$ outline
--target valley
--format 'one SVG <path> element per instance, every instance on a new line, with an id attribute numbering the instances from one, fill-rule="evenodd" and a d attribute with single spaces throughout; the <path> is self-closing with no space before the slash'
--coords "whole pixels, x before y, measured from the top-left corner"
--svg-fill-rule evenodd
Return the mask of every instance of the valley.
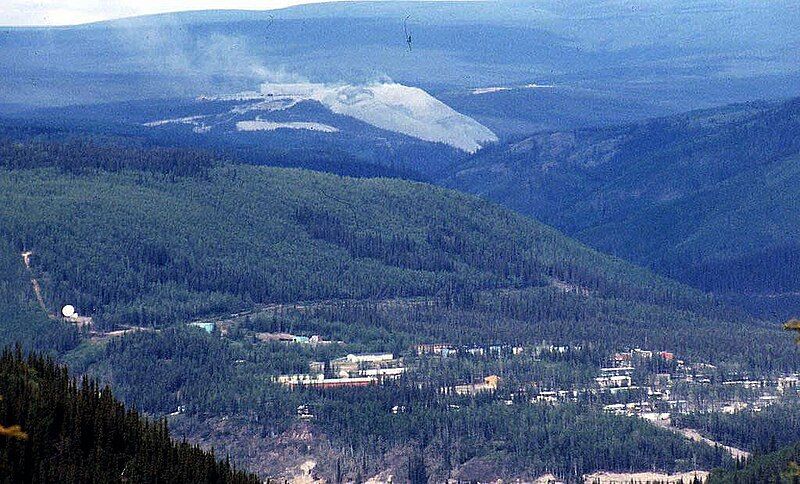
<path id="1" fill-rule="evenodd" d="M 113 383 L 115 394 L 148 414 L 167 417 L 175 435 L 216 448 L 265 478 L 357 479 L 392 474 L 402 481 L 424 451 L 424 467 L 436 480 L 449 476 L 466 479 L 533 478 L 555 471 L 562 476 L 655 467 L 669 472 L 690 470 L 693 455 L 706 470 L 730 461 L 725 451 L 656 426 L 647 418 L 737 407 L 741 413 L 784 406 L 775 386 L 800 368 L 794 348 L 777 327 L 727 308 L 698 292 L 582 246 L 547 227 L 477 198 L 419 183 L 382 179 L 355 179 L 305 171 L 210 162 L 203 156 L 187 156 L 180 165 L 147 165 L 151 148 L 106 148 L 114 165 L 75 166 L 59 155 L 83 148 L 54 140 L 39 157 L 23 156 L 41 144 L 21 144 L 2 170 L 4 239 L 9 245 L 34 251 L 29 265 L 46 276 L 43 293 L 49 308 L 69 303 L 94 316 L 93 329 L 72 329 L 78 338 L 60 352 L 72 369 Z M 386 353 L 399 360 L 385 369 L 356 365 L 346 377 L 325 371 L 341 357 Z M 614 368 L 615 355 L 667 353 L 622 370 L 629 383 L 605 390 L 604 368 Z M 601 456 L 620 434 L 666 443 L 641 454 L 629 440 L 619 462 Z M 770 381 L 761 389 L 740 389 L 724 383 L 739 380 Z M 505 425 L 509 412 L 526 415 L 527 427 Z M 674 382 L 659 390 L 649 382 L 665 371 Z M 279 381 L 315 382 L 322 375 L 320 386 L 287 386 Z M 492 437 L 475 439 L 475 428 L 486 428 Z M 19 271 L 27 270 L 17 254 L 11 254 Z M 559 459 L 565 452 L 577 457 L 567 463 Z M 659 351 L 638 350 L 645 341 Z M 488 387 L 483 378 L 498 376 Z M 18 295 L 31 290 L 22 283 Z"/>
<path id="2" fill-rule="evenodd" d="M 265 10 L 209 10 L 234 4 L 178 4 L 62 2 L 17 5 L 13 16 L 34 18 L 0 30 L 0 482 L 350 483 L 725 484 L 798 482 L 800 468 L 800 348 L 788 330 L 797 330 L 800 295 L 800 72 L 794 55 L 800 43 L 800 10 L 796 2 L 661 1 L 331 2 Z M 100 22 L 53 25 L 56 20 L 95 14 Z M 142 9 L 164 13 L 124 18 Z"/>

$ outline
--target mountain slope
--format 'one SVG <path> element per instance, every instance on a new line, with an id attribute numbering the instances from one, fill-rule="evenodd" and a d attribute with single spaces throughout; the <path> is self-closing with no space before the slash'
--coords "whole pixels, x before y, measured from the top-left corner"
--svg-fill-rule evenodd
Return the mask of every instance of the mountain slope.
<path id="1" fill-rule="evenodd" d="M 25 356 L 6 348 L 0 356 L 0 411 L 5 426 L 18 425 L 24 434 L 21 439 L 0 435 L 0 467 L 5 482 L 126 482 L 198 482 L 256 483 L 256 476 L 234 470 L 227 462 L 220 462 L 210 453 L 185 443 L 172 441 L 164 424 L 147 421 L 115 399 L 108 388 L 102 389 L 94 382 L 84 379 L 80 385 L 68 376 L 67 369 L 40 355 Z"/>
<path id="2" fill-rule="evenodd" d="M 726 360 L 726 348 L 741 346 L 735 335 L 748 330 L 754 339 L 781 341 L 779 331 L 730 312 L 693 290 L 587 248 L 544 225 L 474 197 L 420 183 L 385 179 L 358 180 L 302 171 L 221 164 L 200 153 L 66 143 L 13 142 L 5 154 L 0 175 L 0 236 L 14 252 L 33 251 L 31 269 L 40 279 L 48 310 L 54 314 L 63 304 L 74 304 L 80 313 L 94 315 L 99 326 L 129 325 L 162 326 L 204 315 L 231 312 L 261 304 L 330 299 L 366 300 L 419 297 L 441 302 L 446 313 L 464 310 L 472 313 L 462 329 L 474 338 L 486 337 L 486 319 L 494 317 L 504 320 L 504 337 L 535 341 L 545 336 L 572 341 L 602 340 L 608 344 L 634 344 L 646 338 L 692 352 L 711 352 Z M 428 335 L 440 337 L 452 328 L 445 322 L 452 314 L 425 328 Z M 159 157 L 180 155 L 181 172 Z M 704 349 L 706 338 L 726 340 L 728 344 Z M 770 347 L 785 357 L 788 343 Z"/>
<path id="3" fill-rule="evenodd" d="M 782 103 L 752 103 L 658 119 L 616 128 L 539 134 L 478 155 L 456 169 L 445 185 L 480 194 L 549 223 L 591 245 L 704 289 L 723 294 L 775 294 L 793 292 L 800 288 L 797 278 L 797 181 L 800 168 L 800 98 Z"/>
<path id="4" fill-rule="evenodd" d="M 71 281 L 66 291 L 84 306 L 114 312 L 107 304 L 120 303 L 157 286 L 174 284 L 206 295 L 218 291 L 248 301 L 266 302 L 315 298 L 389 296 L 432 294 L 447 286 L 459 291 L 477 288 L 538 286 L 555 277 L 573 283 L 653 300 L 672 299 L 695 302 L 703 299 L 682 287 L 586 249 L 546 227 L 476 199 L 423 184 L 378 179 L 358 181 L 303 172 L 229 165 L 210 169 L 203 177 L 180 177 L 173 180 L 134 172 L 59 173 L 51 168 L 4 171 L 0 179 L 3 189 L 3 236 L 19 247 L 35 250 L 34 265 L 49 274 L 56 289 L 62 281 Z M 339 271 L 339 281 L 313 277 L 315 272 Z"/>

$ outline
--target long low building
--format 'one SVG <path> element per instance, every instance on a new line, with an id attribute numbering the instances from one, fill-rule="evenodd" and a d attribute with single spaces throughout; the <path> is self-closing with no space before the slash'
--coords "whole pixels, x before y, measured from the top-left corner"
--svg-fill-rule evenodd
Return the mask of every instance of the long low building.
<path id="1" fill-rule="evenodd" d="M 291 388 L 304 387 L 332 388 L 343 387 L 352 387 L 367 386 L 379 383 L 379 378 L 375 376 L 349 377 L 343 378 L 324 378 L 323 374 L 316 375 L 301 374 L 297 375 L 282 375 L 276 378 L 275 381 Z"/>
<path id="2" fill-rule="evenodd" d="M 281 384 L 294 388 L 304 386 L 312 387 L 329 388 L 356 386 L 364 386 L 381 383 L 400 378 L 407 369 L 403 367 L 397 368 L 380 368 L 361 370 L 357 374 L 350 376 L 341 376 L 337 378 L 325 378 L 323 373 L 305 374 L 283 375 L 276 377 L 275 381 Z"/>

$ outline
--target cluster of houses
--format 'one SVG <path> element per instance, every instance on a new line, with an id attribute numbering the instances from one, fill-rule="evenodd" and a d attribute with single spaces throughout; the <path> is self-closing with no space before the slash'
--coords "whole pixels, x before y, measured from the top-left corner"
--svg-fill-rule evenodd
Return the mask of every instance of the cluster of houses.
<path id="1" fill-rule="evenodd" d="M 635 348 L 626 352 L 618 352 L 613 355 L 612 360 L 614 366 L 630 366 L 634 360 L 651 360 L 654 358 L 660 358 L 665 361 L 669 362 L 674 361 L 679 365 L 685 364 L 682 360 L 676 360 L 674 353 L 666 351 L 658 351 L 646 350 L 638 348 Z"/>
<path id="2" fill-rule="evenodd" d="M 611 366 L 600 369 L 600 374 L 595 380 L 600 392 L 615 395 L 620 401 L 620 393 L 630 392 L 630 401 L 610 403 L 603 407 L 606 412 L 617 414 L 642 417 L 657 423 L 669 423 L 670 414 L 703 411 L 716 411 L 726 413 L 734 413 L 745 410 L 759 411 L 780 400 L 782 396 L 800 391 L 800 374 L 784 375 L 773 379 L 723 378 L 713 376 L 716 366 L 705 363 L 688 364 L 668 351 L 657 352 L 635 349 L 628 352 L 616 353 L 611 357 Z M 632 378 L 637 365 L 649 362 L 654 359 L 661 359 L 670 370 L 663 372 L 647 372 L 640 387 Z M 706 399 L 701 403 L 687 399 L 689 389 L 696 391 L 705 387 L 721 389 L 723 394 L 736 395 L 731 399 Z"/>
<path id="3" fill-rule="evenodd" d="M 596 385 L 602 390 L 614 394 L 623 391 L 638 389 L 638 387 L 633 385 L 632 374 L 635 368 L 631 366 L 622 366 L 618 367 L 600 368 L 600 376 L 595 378 Z"/>
<path id="4" fill-rule="evenodd" d="M 701 411 L 716 411 L 730 413 L 746 410 L 758 411 L 780 400 L 784 395 L 800 393 L 800 374 L 786 375 L 771 379 L 721 379 L 715 375 L 716 366 L 704 363 L 689 364 L 677 358 L 674 353 L 667 351 L 653 351 L 636 348 L 629 351 L 615 353 L 610 356 L 607 366 L 600 368 L 592 384 L 571 388 L 549 388 L 536 386 L 532 395 L 529 389 L 520 388 L 519 392 L 512 393 L 509 402 L 522 401 L 549 404 L 587 400 L 599 402 L 604 411 L 618 415 L 637 416 L 661 425 L 670 425 L 670 415 Z M 448 390 L 460 395 L 474 395 L 479 393 L 496 391 L 501 378 L 493 376 L 480 383 L 460 385 Z M 728 394 L 737 396 L 729 400 L 717 398 L 693 399 L 690 394 L 705 387 L 726 390 Z M 515 354 L 530 352 L 538 356 L 541 352 L 562 353 L 580 348 L 548 345 L 541 345 L 536 347 L 519 349 Z M 454 350 L 453 348 L 430 345 L 423 354 Z M 740 388 L 741 392 L 731 391 Z"/>
<path id="5" fill-rule="evenodd" d="M 308 373 L 276 376 L 275 381 L 291 388 L 304 387 L 313 387 L 326 389 L 333 388 L 366 386 L 379 384 L 400 378 L 406 371 L 402 358 L 397 358 L 391 353 L 369 353 L 367 354 L 352 354 L 332 360 L 328 363 L 322 362 L 310 362 Z"/>
<path id="6" fill-rule="evenodd" d="M 631 350 L 612 354 L 590 384 L 572 388 L 548 388 L 535 385 L 532 394 L 530 387 L 514 393 L 498 392 L 502 384 L 501 376 L 491 374 L 476 380 L 441 388 L 440 392 L 447 395 L 470 396 L 498 393 L 509 404 L 520 401 L 551 404 L 589 400 L 599 403 L 604 411 L 612 414 L 642 417 L 659 425 L 669 425 L 671 415 L 699 411 L 717 411 L 731 413 L 745 410 L 758 411 L 777 401 L 784 395 L 800 392 L 800 375 L 785 375 L 772 380 L 722 377 L 713 365 L 702 363 L 688 364 L 669 351 L 654 351 L 635 348 Z M 311 362 L 307 373 L 277 376 L 274 381 L 292 388 L 306 387 L 331 388 L 377 385 L 400 378 L 408 369 L 404 360 L 391 353 L 348 354 L 326 362 Z M 538 357 L 544 354 L 563 354 L 582 349 L 578 346 L 559 346 L 545 343 L 535 346 L 492 345 L 480 347 L 462 347 L 445 343 L 415 345 L 412 350 L 418 357 L 433 356 L 444 358 L 458 356 L 495 358 L 528 354 Z M 317 336 L 305 337 L 282 333 L 257 333 L 258 340 L 315 345 L 332 343 Z M 692 397 L 693 392 L 703 392 L 706 386 L 732 397 L 700 400 Z M 392 413 L 402 413 L 405 409 L 398 406 Z"/>

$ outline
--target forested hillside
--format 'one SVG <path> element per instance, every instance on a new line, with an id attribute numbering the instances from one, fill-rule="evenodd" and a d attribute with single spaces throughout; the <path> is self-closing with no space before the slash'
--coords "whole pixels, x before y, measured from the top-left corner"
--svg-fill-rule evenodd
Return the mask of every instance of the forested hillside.
<path id="1" fill-rule="evenodd" d="M 709 475 L 708 484 L 717 484 L 758 483 L 773 482 L 783 484 L 794 484 L 800 480 L 800 443 L 780 450 L 756 456 L 741 468 L 733 470 L 718 470 Z"/>
<path id="2" fill-rule="evenodd" d="M 185 442 L 179 443 L 172 440 L 164 422 L 151 422 L 141 417 L 136 411 L 127 409 L 112 396 L 110 389 L 100 387 L 96 382 L 84 379 L 80 383 L 70 377 L 67 369 L 40 355 L 25 356 L 19 351 L 5 349 L 0 357 L 0 424 L 0 481 L 10 483 L 55 482 L 71 483 L 98 482 L 257 483 L 256 477 L 233 469 L 228 462 L 221 462 L 213 455 Z"/>
<path id="3" fill-rule="evenodd" d="M 15 252 L 32 251 L 31 272 L 41 278 L 44 297 L 50 313 L 68 303 L 95 317 L 101 328 L 118 324 L 162 326 L 203 315 L 229 312 L 257 304 L 325 299 L 352 299 L 427 296 L 466 308 L 482 306 L 475 291 L 517 290 L 500 294 L 510 302 L 491 310 L 508 307 L 504 315 L 524 326 L 532 323 L 545 328 L 544 321 L 564 321 L 553 326 L 562 336 L 588 338 L 606 333 L 605 325 L 629 325 L 632 331 L 611 338 L 633 338 L 637 326 L 673 343 L 691 347 L 691 339 L 669 330 L 688 326 L 730 335 L 723 327 L 738 319 L 735 332 L 763 330 L 689 289 L 583 247 L 547 227 L 476 198 L 422 184 L 383 179 L 357 180 L 308 172 L 229 165 L 211 167 L 204 156 L 187 163 L 186 177 L 136 165 L 152 156 L 143 149 L 119 149 L 112 158 L 114 171 L 83 152 L 85 145 L 66 144 L 43 150 L 41 144 L 13 144 L 0 172 L 0 235 Z M 83 169 L 63 164 L 61 160 L 90 160 Z M 584 330 L 578 321 L 608 321 Z M 94 151 L 107 154 L 112 145 Z M 651 325 L 660 318 L 660 330 Z"/>
<path id="4" fill-rule="evenodd" d="M 590 249 L 533 220 L 476 197 L 420 183 L 388 179 L 357 179 L 300 170 L 237 165 L 199 151 L 185 152 L 114 140 L 82 143 L 37 137 L 6 142 L 0 162 L 0 235 L 5 303 L 20 321 L 3 332 L 4 343 L 19 339 L 57 354 L 75 371 L 106 381 L 125 402 L 150 415 L 167 415 L 176 434 L 221 449 L 265 478 L 316 461 L 315 475 L 352 480 L 390 470 L 401 479 L 419 472 L 434 478 L 529 477 L 552 471 L 572 479 L 592 470 L 661 469 L 675 471 L 691 469 L 693 459 L 706 468 L 731 463 L 723 452 L 635 418 L 605 414 L 590 391 L 555 408 L 533 404 L 526 392 L 561 386 L 591 388 L 598 369 L 614 351 L 643 345 L 718 365 L 720 370 L 775 375 L 800 367 L 793 344 L 778 328 L 733 311 L 692 289 Z M 273 381 L 278 375 L 308 371 L 309 365 L 360 352 L 388 351 L 416 359 L 413 345 L 440 341 L 472 347 L 520 345 L 530 352 L 512 360 L 470 357 L 416 362 L 407 377 L 366 388 L 292 390 Z M 450 396 L 440 389 L 495 373 L 508 383 L 493 397 Z M 336 343 L 314 347 L 261 341 L 258 333 L 288 332 L 322 336 Z M 91 331 L 67 326 L 53 315 L 67 302 L 95 320 Z M 184 324 L 197 319 L 218 323 L 210 334 Z M 39 282 L 44 308 L 39 307 L 31 279 Z M 536 354 L 554 342 L 569 349 Z M 180 173 L 164 159 L 180 160 Z"/>
<path id="5" fill-rule="evenodd" d="M 711 436 L 716 440 L 735 447 L 750 449 L 759 453 L 769 453 L 800 441 L 800 416 L 797 411 L 795 400 L 786 404 L 773 406 L 759 412 L 745 411 L 729 414 L 716 412 L 686 415 L 679 417 L 680 426 L 697 429 Z"/>
<path id="6" fill-rule="evenodd" d="M 691 113 L 614 128 L 540 134 L 480 153 L 456 170 L 445 184 L 481 195 L 549 223 L 592 246 L 645 266 L 704 290 L 731 297 L 758 310 L 780 316 L 799 307 L 794 293 L 800 288 L 799 269 L 797 184 L 800 168 L 800 99 L 779 103 L 751 103 Z"/>

